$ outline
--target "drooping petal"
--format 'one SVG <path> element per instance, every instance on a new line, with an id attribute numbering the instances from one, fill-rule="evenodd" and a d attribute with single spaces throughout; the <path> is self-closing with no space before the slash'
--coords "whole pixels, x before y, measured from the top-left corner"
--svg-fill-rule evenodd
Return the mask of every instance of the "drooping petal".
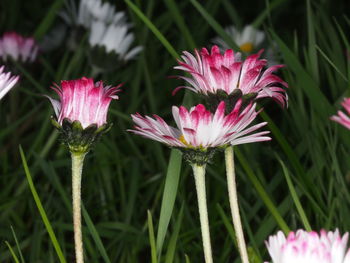
<path id="1" fill-rule="evenodd" d="M 330 119 L 336 122 L 337 122 L 345 127 L 350 130 L 350 98 L 344 98 L 342 105 L 345 109 L 347 113 L 346 115 L 344 112 L 340 111 L 337 112 L 337 115 L 334 115 L 330 117 Z"/>
<path id="2" fill-rule="evenodd" d="M 5 73 L 4 70 L 4 66 L 1 66 L 0 69 L 0 101 L 6 94 L 6 93 L 10 91 L 15 85 L 18 81 L 19 77 L 18 76 L 14 76 L 9 72 Z"/>

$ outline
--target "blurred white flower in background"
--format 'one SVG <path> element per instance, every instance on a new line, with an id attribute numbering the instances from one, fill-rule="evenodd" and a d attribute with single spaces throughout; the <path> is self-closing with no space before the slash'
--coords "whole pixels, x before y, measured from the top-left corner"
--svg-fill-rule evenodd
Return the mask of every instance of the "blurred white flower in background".
<path id="1" fill-rule="evenodd" d="M 136 55 L 142 50 L 142 46 L 137 46 L 131 49 L 130 48 L 135 38 L 133 33 L 129 32 L 129 25 L 121 21 L 118 23 L 107 24 L 100 21 L 94 21 L 92 24 L 90 33 L 89 38 L 89 43 L 92 48 L 96 46 L 100 47 L 104 47 L 107 53 L 115 52 L 121 60 L 126 61 L 133 58 Z"/>
<path id="2" fill-rule="evenodd" d="M 225 28 L 225 32 L 227 33 L 240 49 L 240 51 L 248 55 L 258 51 L 264 48 L 265 50 L 264 54 L 268 61 L 268 65 L 270 66 L 274 65 L 279 64 L 276 52 L 278 49 L 275 43 L 268 45 L 266 43 L 266 36 L 265 32 L 257 29 L 251 25 L 246 25 L 241 31 L 232 25 Z M 223 52 L 228 49 L 233 48 L 222 39 L 222 38 L 218 36 L 213 39 L 213 43 L 219 46 L 220 50 Z"/>
<path id="3" fill-rule="evenodd" d="M 235 26 L 231 25 L 231 26 L 225 28 L 226 33 L 230 36 L 235 43 L 239 46 L 240 50 L 246 53 L 250 53 L 257 49 L 262 43 L 265 39 L 265 34 L 264 32 L 254 28 L 254 27 L 250 25 L 246 25 L 242 30 L 243 31 L 238 30 Z M 222 49 L 225 50 L 230 48 L 230 47 L 224 40 L 219 37 L 217 37 L 212 41 L 216 44 Z"/>

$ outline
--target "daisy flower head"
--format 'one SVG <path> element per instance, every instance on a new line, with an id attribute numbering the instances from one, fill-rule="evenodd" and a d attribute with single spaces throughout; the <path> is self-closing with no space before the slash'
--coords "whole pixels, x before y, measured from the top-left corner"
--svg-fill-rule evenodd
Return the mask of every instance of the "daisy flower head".
<path id="1" fill-rule="evenodd" d="M 6 94 L 6 93 L 10 91 L 15 85 L 18 81 L 19 77 L 18 76 L 14 76 L 10 73 L 12 72 L 4 72 L 4 66 L 1 66 L 0 69 L 0 101 Z"/>
<path id="2" fill-rule="evenodd" d="M 32 62 L 36 59 L 39 49 L 39 47 L 34 38 L 30 37 L 25 37 L 15 32 L 5 32 L 0 39 L 0 58 L 6 63 L 10 58 L 16 61 L 22 62 L 24 63 L 28 62 Z"/>
<path id="3" fill-rule="evenodd" d="M 96 20 L 92 24 L 89 39 L 89 43 L 92 50 L 92 58 L 97 65 L 101 64 L 101 68 L 106 68 L 115 67 L 116 61 L 120 60 L 125 62 L 135 57 L 143 48 L 139 46 L 131 47 L 135 39 L 134 34 L 130 30 L 130 25 L 122 20 L 117 20 L 120 22 L 116 23 L 107 24 L 101 21 Z M 111 65 L 106 65 L 109 63 Z"/>
<path id="4" fill-rule="evenodd" d="M 322 230 L 318 233 L 314 231 L 308 232 L 304 230 L 299 230 L 296 232 L 290 232 L 287 237 L 280 231 L 275 235 L 270 236 L 268 241 L 265 242 L 269 253 L 272 259 L 272 263 L 292 263 L 296 262 L 301 263 L 350 263 L 350 250 L 347 249 L 348 233 L 341 236 L 338 230 L 326 232 L 325 230 Z"/>
<path id="5" fill-rule="evenodd" d="M 241 31 L 236 28 L 234 25 L 225 28 L 226 33 L 232 38 L 232 40 L 235 42 L 242 52 L 247 53 L 251 53 L 259 48 L 265 39 L 266 37 L 264 32 L 255 28 L 254 27 L 250 25 L 246 25 Z M 214 38 L 213 42 L 219 46 L 221 50 L 231 49 L 230 48 L 230 47 L 222 38 L 218 37 Z"/>
<path id="6" fill-rule="evenodd" d="M 350 130 L 350 98 L 344 98 L 343 103 L 342 101 L 342 106 L 345 108 L 346 112 L 347 113 L 341 112 L 343 111 L 339 111 L 338 110 L 337 115 L 330 116 L 332 117 L 330 119 L 336 122 L 337 122 L 345 127 Z"/>
<path id="7" fill-rule="evenodd" d="M 266 122 L 261 123 L 248 127 L 259 113 L 255 111 L 256 104 L 250 104 L 242 110 L 241 100 L 236 103 L 235 107 L 229 114 L 225 114 L 225 102 L 220 102 L 214 114 L 206 109 L 204 105 L 200 104 L 188 110 L 184 106 L 179 107 L 173 106 L 172 113 L 177 127 L 171 127 L 160 117 L 156 115 L 152 117 L 146 116 L 144 117 L 137 113 L 131 116 L 135 125 L 134 130 L 128 130 L 134 133 L 142 136 L 146 138 L 161 142 L 171 147 L 179 148 L 184 153 L 185 157 L 189 162 L 202 165 L 208 162 L 217 148 L 224 148 L 230 145 L 236 145 L 270 140 L 270 137 L 266 136 L 269 132 L 265 131 L 252 133 L 266 124 Z"/>
<path id="8" fill-rule="evenodd" d="M 267 68 L 267 60 L 260 58 L 262 51 L 256 54 L 250 55 L 243 61 L 237 57 L 232 49 L 228 49 L 222 55 L 218 46 L 213 46 L 210 52 L 205 48 L 202 48 L 201 51 L 195 50 L 195 56 L 186 51 L 183 52 L 182 59 L 178 61 L 179 65 L 173 68 L 189 73 L 192 77 L 179 76 L 179 78 L 184 80 L 190 85 L 177 87 L 172 94 L 176 93 L 179 89 L 186 88 L 207 97 L 217 97 L 216 101 L 238 96 L 260 99 L 259 98 L 269 97 L 277 101 L 283 108 L 287 103 L 287 97 L 285 88 L 289 87 L 287 83 L 273 73 L 284 65 L 275 65 Z"/>
<path id="9" fill-rule="evenodd" d="M 56 100 L 49 97 L 57 118 L 57 120 L 52 120 L 55 127 L 59 129 L 64 137 L 63 139 L 70 149 L 72 151 L 79 152 L 88 151 L 93 141 L 102 133 L 107 131 L 111 126 L 107 123 L 107 115 L 109 106 L 112 99 L 118 99 L 116 93 L 120 91 L 120 85 L 113 87 L 104 85 L 102 81 L 94 83 L 93 79 L 84 77 L 76 80 L 61 81 L 61 86 L 55 85 L 52 89 L 56 91 L 60 100 Z"/>

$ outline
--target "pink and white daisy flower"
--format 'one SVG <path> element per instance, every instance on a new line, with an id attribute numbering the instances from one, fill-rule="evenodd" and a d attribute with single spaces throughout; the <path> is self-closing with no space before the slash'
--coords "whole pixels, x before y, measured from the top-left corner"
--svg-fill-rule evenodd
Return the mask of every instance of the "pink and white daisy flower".
<path id="1" fill-rule="evenodd" d="M 348 114 L 346 114 L 341 111 L 339 111 L 338 110 L 337 115 L 330 116 L 332 117 L 330 119 L 334 121 L 339 123 L 345 127 L 350 130 L 350 116 L 349 118 L 350 112 L 350 98 L 344 98 L 342 105 L 345 109 L 347 113 Z"/>
<path id="2" fill-rule="evenodd" d="M 269 253 L 272 259 L 272 263 L 296 263 L 294 262 L 303 263 L 350 263 L 350 250 L 347 250 L 348 232 L 341 236 L 338 230 L 326 232 L 325 230 L 321 230 L 320 233 L 314 232 L 308 232 L 304 230 L 299 230 L 295 233 L 290 231 L 287 238 L 280 230 L 275 236 L 270 236 L 266 244 Z"/>
<path id="3" fill-rule="evenodd" d="M 4 66 L 1 66 L 0 69 L 0 100 L 4 97 L 9 90 L 14 87 L 14 86 L 18 81 L 19 77 L 17 76 L 12 76 L 10 72 L 5 73 L 4 70 Z"/>
<path id="4" fill-rule="evenodd" d="M 27 38 L 22 36 L 15 32 L 6 32 L 0 39 L 0 57 L 3 61 L 7 61 L 9 57 L 17 61 L 26 62 L 32 62 L 36 59 L 39 49 L 39 47 L 33 37 L 29 37 Z"/>
<path id="5" fill-rule="evenodd" d="M 259 113 L 255 111 L 256 104 L 250 104 L 241 111 L 241 101 L 239 101 L 228 115 L 225 115 L 225 103 L 221 102 L 218 106 L 214 114 L 207 110 L 204 105 L 200 104 L 188 110 L 184 106 L 179 107 L 173 106 L 172 111 L 177 128 L 171 127 L 160 117 L 156 115 L 152 118 L 148 116 L 143 117 L 139 113 L 132 115 L 135 126 L 135 130 L 128 130 L 134 133 L 153 140 L 161 142 L 169 146 L 204 151 L 209 148 L 222 147 L 220 146 L 235 145 L 270 140 L 271 138 L 265 135 L 270 132 L 266 131 L 250 134 L 266 124 L 266 121 L 247 128 Z"/>
<path id="6" fill-rule="evenodd" d="M 61 81 L 61 86 L 56 85 L 52 88 L 56 91 L 60 98 L 60 101 L 48 97 L 51 102 L 58 120 L 57 121 L 61 126 L 65 118 L 72 122 L 79 121 L 83 129 L 87 128 L 89 126 L 94 124 L 100 127 L 107 123 L 107 114 L 109 105 L 112 99 L 118 99 L 116 93 L 120 91 L 119 87 L 123 84 L 121 84 L 115 87 L 108 86 L 104 86 L 103 82 L 101 81 L 94 83 L 92 78 L 83 77 L 83 78 L 76 80 Z"/>
<path id="7" fill-rule="evenodd" d="M 205 47 L 201 51 L 195 50 L 195 56 L 184 50 L 182 57 L 183 61 L 178 61 L 179 65 L 173 68 L 182 70 L 190 74 L 192 78 L 181 76 L 178 77 L 189 83 L 191 86 L 181 86 L 175 89 L 174 93 L 183 88 L 189 89 L 197 93 L 201 93 L 208 96 L 223 91 L 229 95 L 235 91 L 240 90 L 243 95 L 255 93 L 258 98 L 270 97 L 277 101 L 282 106 L 287 105 L 287 96 L 284 88 L 288 87 L 287 83 L 277 76 L 272 73 L 284 65 L 276 65 L 269 67 L 265 70 L 264 69 L 267 65 L 267 61 L 259 58 L 262 52 L 248 56 L 244 61 L 238 60 L 231 48 L 221 54 L 218 46 L 213 46 L 210 53 Z"/>

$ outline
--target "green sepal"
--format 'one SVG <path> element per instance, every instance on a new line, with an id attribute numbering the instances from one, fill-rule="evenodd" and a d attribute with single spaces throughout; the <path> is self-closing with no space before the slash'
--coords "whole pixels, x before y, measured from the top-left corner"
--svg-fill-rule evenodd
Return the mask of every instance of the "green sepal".
<path id="1" fill-rule="evenodd" d="M 236 104 L 239 99 L 242 99 L 242 104 L 240 110 L 241 111 L 243 111 L 246 106 L 247 106 L 257 97 L 258 93 L 251 93 L 243 95 L 242 91 L 239 89 L 235 89 L 232 93 L 228 94 L 223 90 L 219 90 L 215 93 L 209 93 L 206 95 L 202 94 L 205 100 L 206 107 L 213 113 L 215 112 L 218 106 L 221 101 L 224 101 L 226 106 L 225 110 L 225 114 L 229 114 L 232 111 Z"/>
<path id="2" fill-rule="evenodd" d="M 103 134 L 109 131 L 112 125 L 107 123 L 99 127 L 95 124 L 90 125 L 84 129 L 79 121 L 71 121 L 66 117 L 62 122 L 61 126 L 57 121 L 52 118 L 52 123 L 60 132 L 63 143 L 69 148 L 70 152 L 80 154 L 87 153 L 92 148 L 95 143 L 101 136 Z"/>
<path id="3" fill-rule="evenodd" d="M 207 107 L 210 111 L 214 113 L 216 110 L 221 101 L 224 101 L 226 107 L 225 112 L 226 114 L 230 113 L 239 99 L 242 98 L 242 91 L 239 89 L 235 89 L 232 93 L 228 94 L 223 90 L 219 90 L 215 93 L 209 93 L 204 97 L 205 99 L 205 103 Z"/>
<path id="4" fill-rule="evenodd" d="M 183 158 L 191 164 L 201 165 L 199 166 L 201 166 L 206 164 L 210 162 L 212 159 L 217 149 L 216 147 L 203 149 L 189 148 L 180 148 L 180 147 L 176 149 L 179 149 L 183 154 Z"/>

